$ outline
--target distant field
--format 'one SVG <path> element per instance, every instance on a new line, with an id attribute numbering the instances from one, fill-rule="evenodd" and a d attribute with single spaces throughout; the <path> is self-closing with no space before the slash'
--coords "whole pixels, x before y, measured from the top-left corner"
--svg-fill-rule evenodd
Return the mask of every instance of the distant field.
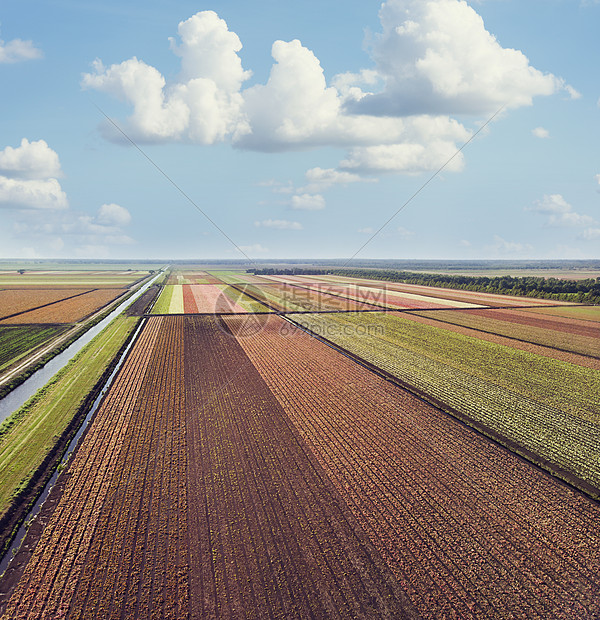
<path id="1" fill-rule="evenodd" d="M 595 321 L 600 323 L 600 306 L 574 306 L 576 307 L 544 308 L 528 309 L 527 312 L 531 312 L 535 314 L 543 314 L 581 320 Z"/>
<path id="2" fill-rule="evenodd" d="M 141 278 L 148 276 L 148 272 L 100 272 L 96 271 L 84 272 L 48 272 L 28 272 L 24 274 L 0 272 L 0 288 L 20 288 L 33 287 L 56 288 L 60 287 L 73 288 L 105 288 L 128 287 Z"/>
<path id="3" fill-rule="evenodd" d="M 125 293 L 124 289 L 99 289 L 68 299 L 34 310 L 28 311 L 0 321 L 0 325 L 13 324 L 38 324 L 42 323 L 55 324 L 65 324 L 80 321 Z"/>
<path id="4" fill-rule="evenodd" d="M 203 284 L 192 285 L 188 284 L 181 285 L 166 285 L 151 313 L 156 314 L 236 313 L 255 312 L 269 312 L 268 308 L 237 290 L 225 285 Z"/>
<path id="5" fill-rule="evenodd" d="M 7 317 L 7 316 L 24 312 L 40 306 L 48 305 L 67 298 L 81 295 L 87 293 L 90 289 L 64 289 L 40 289 L 36 290 L 28 289 L 6 290 L 0 290 L 0 319 Z"/>
<path id="6" fill-rule="evenodd" d="M 600 325 L 596 325 L 590 321 L 581 321 L 571 320 L 559 317 L 546 316 L 531 312 L 523 312 L 519 310 L 501 310 L 494 309 L 477 311 L 418 312 L 419 315 L 432 319 L 517 339 L 580 354 L 600 357 Z"/>

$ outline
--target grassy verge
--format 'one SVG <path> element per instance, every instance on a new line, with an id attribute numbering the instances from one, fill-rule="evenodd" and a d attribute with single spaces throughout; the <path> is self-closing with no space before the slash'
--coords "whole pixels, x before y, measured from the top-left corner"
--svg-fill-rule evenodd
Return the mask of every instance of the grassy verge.
<path id="1" fill-rule="evenodd" d="M 28 508 L 42 488 L 89 408 L 108 373 L 138 323 L 139 318 L 119 316 L 60 371 L 24 405 L 0 426 L 0 549 L 4 549 Z"/>

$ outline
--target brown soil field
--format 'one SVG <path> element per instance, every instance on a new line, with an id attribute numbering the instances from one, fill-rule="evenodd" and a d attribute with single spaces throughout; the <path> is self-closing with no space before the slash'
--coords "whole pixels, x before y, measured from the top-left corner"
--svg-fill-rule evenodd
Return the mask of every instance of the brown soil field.
<path id="1" fill-rule="evenodd" d="M 125 293 L 124 289 L 100 289 L 88 292 L 82 295 L 52 304 L 36 310 L 32 310 L 1 321 L 1 325 L 16 324 L 58 324 L 73 323 L 83 319 Z"/>
<path id="2" fill-rule="evenodd" d="M 228 316 L 225 320 L 273 392 L 423 617 L 430 618 L 591 618 L 600 613 L 600 549 L 597 532 L 600 525 L 600 506 L 413 396 L 380 379 L 277 317 L 257 317 L 264 329 L 255 333 L 246 333 L 238 318 Z"/>
<path id="3" fill-rule="evenodd" d="M 0 290 L 0 319 L 26 311 L 72 297 L 86 293 L 90 289 L 22 289 L 6 290 Z"/>
<path id="4" fill-rule="evenodd" d="M 92 618 L 213 618 L 217 617 L 296 618 L 319 617 L 416 618 L 413 607 L 389 569 L 244 352 L 224 326 L 211 317 L 151 317 L 71 463 L 63 493 L 8 604 L 3 617 Z"/>

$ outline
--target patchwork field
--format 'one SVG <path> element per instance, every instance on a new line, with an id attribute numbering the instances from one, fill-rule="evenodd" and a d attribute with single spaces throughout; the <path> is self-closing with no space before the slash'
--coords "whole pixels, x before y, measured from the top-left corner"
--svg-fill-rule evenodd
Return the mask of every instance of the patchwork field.
<path id="1" fill-rule="evenodd" d="M 355 618 L 579 619 L 600 617 L 600 383 L 600 325 L 595 308 L 530 299 L 327 276 L 253 276 L 244 272 L 191 269 L 172 272 L 126 359 L 60 480 L 54 501 L 43 508 L 40 527 L 0 583 L 1 618 Z M 15 423 L 0 434 L 0 475 L 18 480 L 2 460 L 27 434 Z M 38 337 L 32 328 L 12 335 L 13 339 Z M 32 314 L 69 302 L 57 299 Z"/>

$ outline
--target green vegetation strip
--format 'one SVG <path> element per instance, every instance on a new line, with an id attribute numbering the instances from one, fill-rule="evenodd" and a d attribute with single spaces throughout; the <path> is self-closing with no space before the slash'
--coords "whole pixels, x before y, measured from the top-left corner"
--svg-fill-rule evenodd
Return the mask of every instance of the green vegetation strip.
<path id="1" fill-rule="evenodd" d="M 76 415 L 81 412 L 82 405 L 88 401 L 88 397 L 124 345 L 137 324 L 139 318 L 119 316 L 81 351 L 22 407 L 0 425 L 0 523 L 8 513 L 15 511 L 15 505 L 31 498 L 23 498 L 23 492 L 34 482 L 33 477 L 45 475 L 38 470 L 61 439 Z M 3 530 L 2 538 L 8 533 Z"/>
<path id="2" fill-rule="evenodd" d="M 152 314 L 168 314 L 174 290 L 174 286 L 170 285 L 165 285 L 163 290 L 158 300 L 154 306 L 152 310 Z"/>
<path id="3" fill-rule="evenodd" d="M 502 311 L 498 312 L 498 318 L 494 319 L 474 313 L 455 311 L 439 311 L 415 311 L 410 313 L 423 317 L 447 323 L 483 331 L 489 333 L 508 337 L 544 346 L 556 348 L 560 350 L 596 357 L 600 357 L 600 340 L 596 338 L 533 326 L 525 325 L 502 320 Z"/>
<path id="4" fill-rule="evenodd" d="M 384 314 L 314 314 L 294 316 L 297 322 L 458 411 L 468 418 L 484 425 L 509 440 L 595 487 L 600 487 L 600 372 L 568 363 L 421 324 L 396 315 Z"/>
<path id="5" fill-rule="evenodd" d="M 11 365 L 41 345 L 50 340 L 65 330 L 67 326 L 30 325 L 25 326 L 4 326 L 0 327 L 0 372 Z"/>

